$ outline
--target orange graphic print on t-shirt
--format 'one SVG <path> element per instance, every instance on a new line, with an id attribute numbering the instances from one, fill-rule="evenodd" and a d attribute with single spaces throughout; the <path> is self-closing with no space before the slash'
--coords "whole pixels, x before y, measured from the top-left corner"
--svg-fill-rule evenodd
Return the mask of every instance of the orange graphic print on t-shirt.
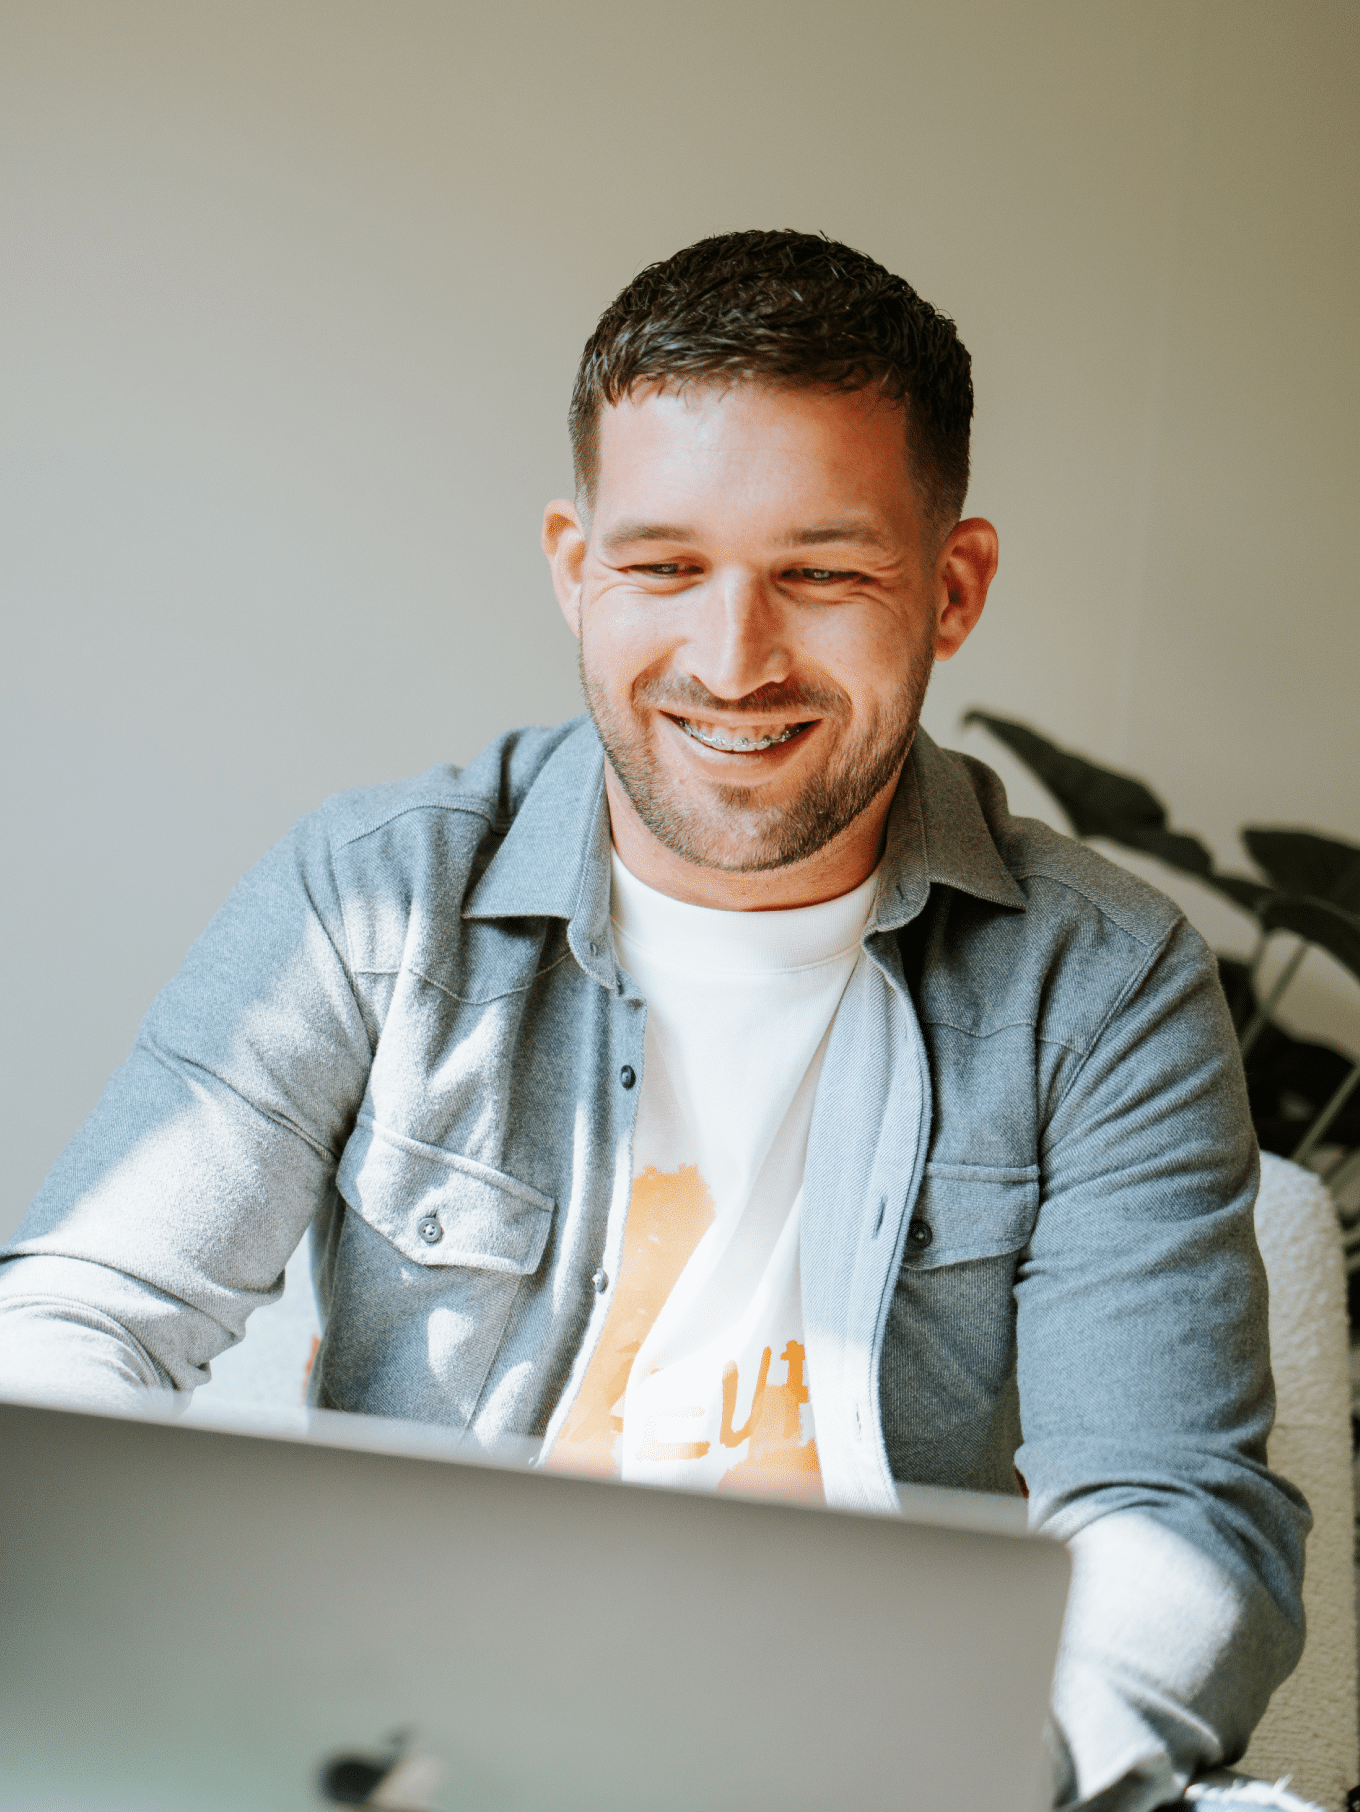
<path id="1" fill-rule="evenodd" d="M 623 1401 L 634 1359 L 690 1257 L 715 1217 L 711 1195 L 696 1166 L 686 1165 L 671 1173 L 646 1167 L 634 1180 L 624 1237 L 620 1273 L 606 1323 L 576 1399 L 554 1446 L 550 1461 L 578 1470 L 618 1476 Z"/>
<path id="2" fill-rule="evenodd" d="M 635 1178 L 614 1300 L 579 1391 L 546 1464 L 614 1477 L 621 1471 L 624 1400 L 637 1354 L 714 1216 L 711 1194 L 696 1166 L 686 1165 L 670 1173 L 647 1167 Z M 707 1482 L 721 1490 L 823 1499 L 815 1438 L 803 1429 L 811 1420 L 803 1343 L 789 1337 L 776 1358 L 770 1345 L 761 1350 L 754 1380 L 740 1377 L 737 1361 L 728 1361 L 696 1394 L 702 1400 L 648 1416 L 633 1451 L 635 1462 L 707 1461 Z M 712 1439 L 685 1439 L 693 1417 L 698 1438 L 717 1420 L 721 1400 L 716 1456 Z M 713 1476 L 714 1459 L 732 1459 Z M 785 1376 L 770 1378 L 773 1367 L 780 1366 Z"/>
<path id="3" fill-rule="evenodd" d="M 789 1339 L 781 1355 L 788 1372 L 783 1384 L 768 1384 L 772 1349 L 765 1347 L 749 1412 L 740 1427 L 734 1425 L 739 1378 L 735 1363 L 724 1367 L 721 1442 L 726 1447 L 739 1447 L 749 1439 L 749 1453 L 722 1476 L 718 1490 L 771 1492 L 823 1501 L 823 1495 L 815 1438 L 804 1439 L 801 1431 L 802 1409 L 810 1394 L 804 1378 L 805 1348 L 801 1342 Z"/>

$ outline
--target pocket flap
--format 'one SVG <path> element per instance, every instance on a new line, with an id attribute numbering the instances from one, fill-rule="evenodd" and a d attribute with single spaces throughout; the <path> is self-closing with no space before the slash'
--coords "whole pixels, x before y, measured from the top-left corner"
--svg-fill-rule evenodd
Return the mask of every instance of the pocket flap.
<path id="1" fill-rule="evenodd" d="M 532 1274 L 543 1256 L 555 1205 L 553 1200 L 511 1177 L 475 1161 L 385 1129 L 364 1116 L 346 1146 L 337 1175 L 337 1188 L 347 1204 L 408 1259 L 423 1266 L 467 1267 L 512 1274 Z"/>
<path id="2" fill-rule="evenodd" d="M 1040 1174 L 1037 1166 L 1004 1168 L 928 1162 L 912 1216 L 904 1262 L 915 1270 L 998 1256 L 1020 1249 L 1029 1242 L 1039 1207 Z"/>

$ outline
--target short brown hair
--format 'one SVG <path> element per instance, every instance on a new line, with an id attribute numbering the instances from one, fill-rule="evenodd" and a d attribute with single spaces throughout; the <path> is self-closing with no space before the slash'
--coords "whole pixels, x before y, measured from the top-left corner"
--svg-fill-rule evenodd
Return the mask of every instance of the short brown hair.
<path id="1" fill-rule="evenodd" d="M 876 391 L 904 406 L 909 456 L 926 523 L 939 540 L 958 522 L 967 490 L 973 398 L 970 357 L 953 324 L 905 283 L 864 254 L 819 235 L 786 230 L 733 232 L 706 238 L 641 271 L 607 308 L 584 349 L 568 415 L 578 493 L 592 504 L 598 475 L 600 410 L 618 402 L 639 382 L 670 379 L 680 384 L 721 377 Z"/>

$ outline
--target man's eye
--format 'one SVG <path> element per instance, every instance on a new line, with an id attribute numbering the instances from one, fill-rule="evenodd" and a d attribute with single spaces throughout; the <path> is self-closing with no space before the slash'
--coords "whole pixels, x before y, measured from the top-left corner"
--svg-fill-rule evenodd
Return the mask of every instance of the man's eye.
<path id="1" fill-rule="evenodd" d="M 641 565 L 633 569 L 653 576 L 664 577 L 677 576 L 685 570 L 684 563 L 676 561 Z"/>
<path id="2" fill-rule="evenodd" d="M 806 581 L 817 583 L 825 583 L 850 580 L 858 576 L 852 572 L 810 567 L 794 569 L 793 575 Z"/>

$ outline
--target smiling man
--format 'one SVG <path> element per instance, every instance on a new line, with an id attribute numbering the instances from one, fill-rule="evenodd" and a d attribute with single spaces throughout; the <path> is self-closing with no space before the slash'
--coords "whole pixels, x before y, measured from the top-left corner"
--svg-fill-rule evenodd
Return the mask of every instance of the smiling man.
<path id="1" fill-rule="evenodd" d="M 1168 901 L 1083 848 L 1009 812 L 994 774 L 937 748 L 917 725 L 932 663 L 955 654 L 979 619 L 998 560 L 995 530 L 963 515 L 972 399 L 968 357 L 951 323 L 869 258 L 809 234 L 747 232 L 704 241 L 641 273 L 605 313 L 583 359 L 570 413 L 578 492 L 547 507 L 543 543 L 579 654 L 590 719 L 504 735 L 470 766 L 330 800 L 243 880 L 148 1015 L 132 1055 L 42 1189 L 0 1274 L 0 1387 L 127 1404 L 148 1389 L 190 1390 L 280 1285 L 284 1262 L 310 1226 L 325 1332 L 311 1387 L 321 1406 L 449 1423 L 477 1442 L 532 1436 L 546 1464 L 720 1490 L 772 1491 L 891 1511 L 898 1480 L 1028 1495 L 1031 1522 L 1070 1543 L 1076 1576 L 1053 1704 L 1054 1802 L 1140 1812 L 1176 1797 L 1194 1771 L 1233 1759 L 1300 1648 L 1304 1505 L 1264 1462 L 1272 1408 L 1262 1271 L 1251 1228 L 1257 1161 L 1236 1047 L 1209 953 Z"/>

